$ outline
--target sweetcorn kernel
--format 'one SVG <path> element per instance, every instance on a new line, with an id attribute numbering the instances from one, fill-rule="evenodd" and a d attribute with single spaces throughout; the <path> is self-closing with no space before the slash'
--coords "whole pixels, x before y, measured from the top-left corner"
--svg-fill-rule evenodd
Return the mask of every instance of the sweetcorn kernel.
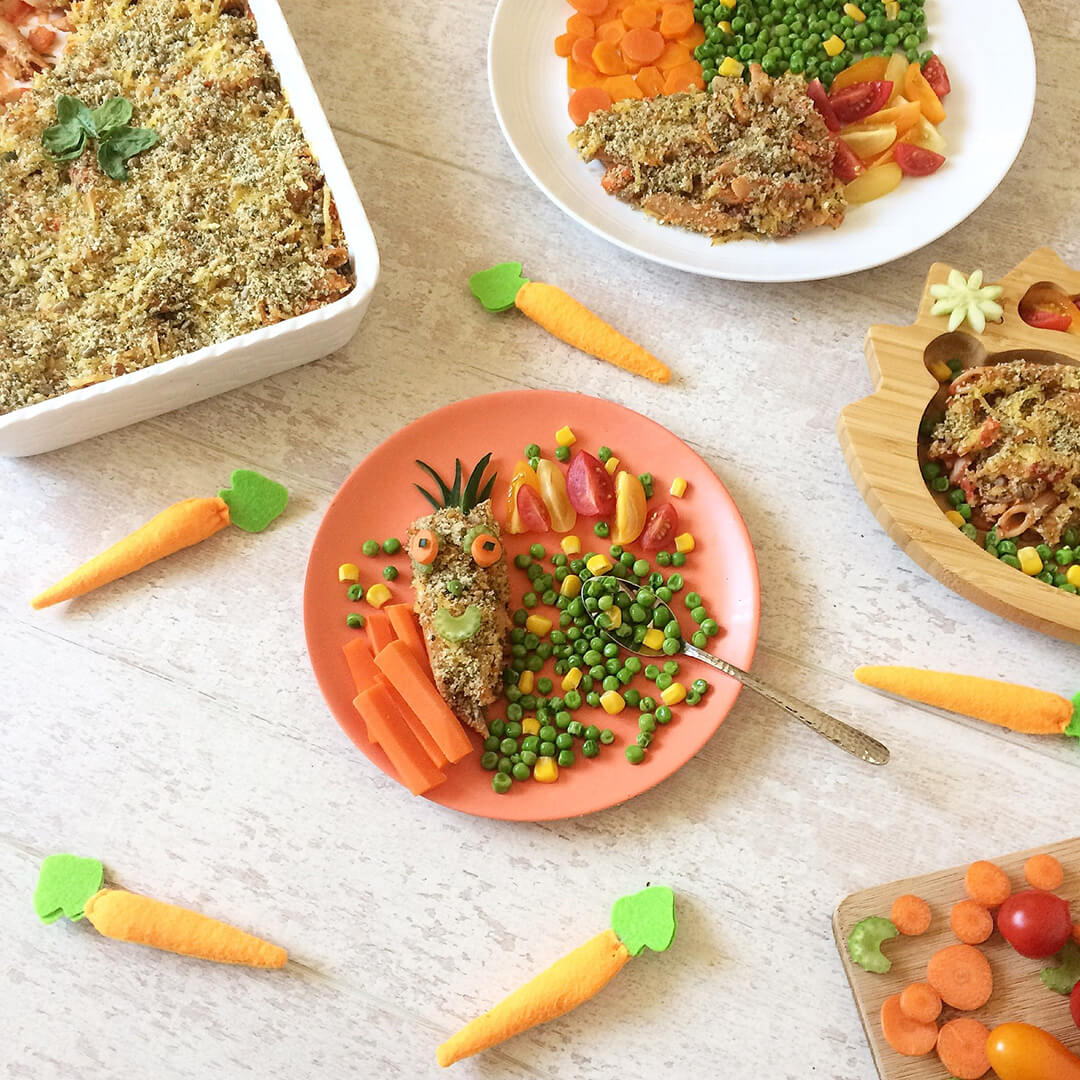
<path id="1" fill-rule="evenodd" d="M 560 446 L 568 447 L 572 445 L 576 442 L 576 437 L 569 426 L 564 426 L 556 432 L 555 436 L 556 444 Z"/>
<path id="2" fill-rule="evenodd" d="M 604 711 L 610 715 L 615 715 L 621 712 L 625 707 L 625 701 L 621 694 L 614 690 L 608 691 L 601 695 L 600 702 Z"/>
<path id="3" fill-rule="evenodd" d="M 531 614 L 527 619 L 525 627 L 527 631 L 535 634 L 540 637 L 544 637 L 550 632 L 552 625 L 551 620 L 541 615 L 535 614 Z"/>
<path id="4" fill-rule="evenodd" d="M 953 372 L 944 361 L 938 360 L 928 364 L 928 369 L 933 376 L 941 383 L 949 382 L 953 377 Z"/>
<path id="5" fill-rule="evenodd" d="M 1026 546 L 1018 550 L 1017 557 L 1020 563 L 1020 567 L 1022 571 L 1030 576 L 1034 576 L 1042 572 L 1043 568 L 1043 563 L 1041 558 L 1036 549 L 1032 546 Z"/>
<path id="6" fill-rule="evenodd" d="M 357 582 L 359 579 L 359 570 L 356 564 L 348 563 L 340 565 L 338 570 L 339 582 Z"/>
<path id="7" fill-rule="evenodd" d="M 685 688 L 681 683 L 674 682 L 661 693 L 661 697 L 664 704 L 669 706 L 681 703 L 686 697 L 687 692 Z"/>
<path id="8" fill-rule="evenodd" d="M 675 539 L 675 546 L 677 551 L 683 553 L 692 552 L 695 548 L 695 540 L 692 534 L 688 532 L 679 535 Z"/>
<path id="9" fill-rule="evenodd" d="M 722 20 L 716 25 L 721 29 L 723 33 L 728 34 L 732 33 L 733 31 L 730 21 Z"/>
<path id="10" fill-rule="evenodd" d="M 721 63 L 717 70 L 718 74 L 730 77 L 738 77 L 743 73 L 744 65 L 739 61 L 732 57 L 726 57 Z"/>
<path id="11" fill-rule="evenodd" d="M 952 524 L 958 528 L 962 528 L 966 522 L 962 515 L 957 510 L 951 510 L 946 513 L 946 517 Z"/>
<path id="12" fill-rule="evenodd" d="M 582 678 L 582 673 L 581 669 L 575 667 L 570 669 L 562 680 L 561 687 L 564 692 L 576 689 L 580 683 Z"/>
<path id="13" fill-rule="evenodd" d="M 606 612 L 600 612 L 607 615 L 608 621 L 607 629 L 618 629 L 622 624 L 622 614 L 621 610 L 618 606 L 614 606 Z"/>
<path id="14" fill-rule="evenodd" d="M 842 38 L 834 34 L 824 42 L 823 46 L 826 52 L 831 57 L 835 57 L 845 50 L 845 44 Z"/>
<path id="15" fill-rule="evenodd" d="M 852 18 L 856 23 L 860 23 L 866 21 L 866 14 L 854 3 L 849 2 L 844 4 L 843 10 L 845 14 Z"/>
<path id="16" fill-rule="evenodd" d="M 563 553 L 569 556 L 580 554 L 581 550 L 581 543 L 579 538 L 575 535 L 566 535 L 561 542 L 561 546 Z"/>
<path id="17" fill-rule="evenodd" d="M 381 608 L 386 603 L 390 600 L 392 595 L 390 589 L 385 585 L 381 583 L 377 583 L 367 590 L 366 599 L 368 603 L 377 608 Z"/>
<path id="18" fill-rule="evenodd" d="M 592 575 L 597 576 L 605 574 L 610 571 L 613 565 L 610 559 L 602 553 L 597 553 L 587 560 L 586 565 Z"/>
<path id="19" fill-rule="evenodd" d="M 534 688 L 535 674 L 530 670 L 527 669 L 519 674 L 518 689 L 524 694 L 531 694 Z"/>
<path id="20" fill-rule="evenodd" d="M 538 720 L 535 716 L 525 716 L 521 722 L 523 734 L 528 735 L 538 735 L 541 726 Z"/>
<path id="21" fill-rule="evenodd" d="M 642 641 L 642 645 L 647 648 L 657 650 L 662 648 L 665 638 L 663 631 L 655 627 L 649 629 L 644 636 Z"/>
<path id="22" fill-rule="evenodd" d="M 551 757 L 541 757 L 534 766 L 533 775 L 533 779 L 541 783 L 553 783 L 557 781 L 559 772 L 557 763 L 555 759 Z"/>
<path id="23" fill-rule="evenodd" d="M 1079 588 L 1080 588 L 1080 565 L 1073 564 L 1066 572 L 1066 576 L 1067 582 Z"/>
<path id="24" fill-rule="evenodd" d="M 681 498 L 685 494 L 687 487 L 687 481 L 681 477 L 677 477 L 673 479 L 670 488 L 670 495 Z"/>
<path id="25" fill-rule="evenodd" d="M 582 585 L 580 577 L 575 574 L 569 574 L 563 581 L 560 587 L 560 593 L 563 597 L 574 598 L 580 594 Z"/>
<path id="26" fill-rule="evenodd" d="M 620 459 L 614 455 L 609 458 L 605 464 L 605 469 L 610 475 L 614 475 L 620 464 Z"/>

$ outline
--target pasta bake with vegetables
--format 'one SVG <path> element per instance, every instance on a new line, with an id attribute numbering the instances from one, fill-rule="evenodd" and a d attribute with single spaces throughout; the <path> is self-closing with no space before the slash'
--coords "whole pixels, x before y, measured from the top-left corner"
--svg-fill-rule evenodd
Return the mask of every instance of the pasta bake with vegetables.
<path id="1" fill-rule="evenodd" d="M 28 83 L 6 93 L 0 111 L 0 414 L 178 356 L 329 304 L 349 292 L 355 281 L 333 197 L 294 116 L 244 0 L 81 0 L 63 17 L 71 29 L 60 55 L 20 68 Z M 24 29 L 0 18 L 6 34 L 30 40 Z M 0 52 L 11 58 L 15 50 L 0 36 Z"/>

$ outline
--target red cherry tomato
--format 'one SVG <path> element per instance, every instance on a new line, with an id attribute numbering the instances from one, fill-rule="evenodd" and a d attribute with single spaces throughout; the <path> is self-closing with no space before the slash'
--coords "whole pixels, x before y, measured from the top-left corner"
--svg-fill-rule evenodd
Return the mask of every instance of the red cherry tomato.
<path id="1" fill-rule="evenodd" d="M 1062 949 L 1071 936 L 1072 924 L 1068 903 L 1054 894 L 1040 890 L 1030 889 L 1011 895 L 999 908 L 997 919 L 998 929 L 1016 951 L 1027 958 L 1043 959 L 1053 956 Z"/>
<path id="2" fill-rule="evenodd" d="M 890 80 L 855 83 L 838 91 L 828 99 L 837 120 L 843 126 L 859 122 L 884 107 L 892 94 L 893 84 Z"/>
<path id="3" fill-rule="evenodd" d="M 825 121 L 827 128 L 831 131 L 839 131 L 841 126 L 824 87 L 820 80 L 815 78 L 808 84 L 807 89 L 808 94 Z"/>
<path id="4" fill-rule="evenodd" d="M 855 179 L 863 170 L 863 166 L 861 160 L 843 139 L 837 138 L 835 142 L 835 151 L 833 163 L 833 171 L 837 178 L 846 183 Z"/>
<path id="5" fill-rule="evenodd" d="M 547 532 L 551 530 L 550 514 L 540 494 L 528 484 L 522 484 L 518 490 L 516 500 L 518 512 L 525 532 Z"/>
<path id="6" fill-rule="evenodd" d="M 928 149 L 904 142 L 897 142 L 893 148 L 893 156 L 896 163 L 905 174 L 913 176 L 926 176 L 936 171 L 946 160 L 944 156 Z"/>
<path id="7" fill-rule="evenodd" d="M 935 53 L 922 69 L 923 75 L 939 99 L 943 99 L 952 89 L 945 65 Z"/>
<path id="8" fill-rule="evenodd" d="M 678 513 L 674 506 L 669 502 L 663 504 L 652 511 L 647 518 L 640 541 L 640 545 L 644 551 L 658 550 L 662 548 L 669 537 L 677 532 L 678 526 Z"/>
<path id="9" fill-rule="evenodd" d="M 1070 315 L 1060 312 L 1041 310 L 1021 309 L 1020 314 L 1024 321 L 1033 327 L 1061 331 L 1069 330 L 1072 320 Z"/>
<path id="10" fill-rule="evenodd" d="M 1076 1026 L 1080 1029 L 1080 981 L 1074 987 L 1070 997 L 1070 1009 L 1072 1017 Z"/>
<path id="11" fill-rule="evenodd" d="M 571 505 L 579 514 L 588 517 L 608 515 L 615 509 L 615 492 L 613 479 L 599 460 L 585 451 L 579 451 L 572 459 L 566 477 L 568 498 Z"/>

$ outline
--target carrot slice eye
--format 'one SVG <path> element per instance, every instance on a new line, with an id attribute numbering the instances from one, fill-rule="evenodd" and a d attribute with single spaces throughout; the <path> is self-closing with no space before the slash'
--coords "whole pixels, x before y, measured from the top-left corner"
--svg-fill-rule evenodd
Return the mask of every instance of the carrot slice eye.
<path id="1" fill-rule="evenodd" d="M 489 533 L 481 533 L 473 540 L 470 551 L 475 562 L 481 567 L 489 567 L 495 564 L 502 557 L 503 549 L 500 540 L 496 537 Z"/>
<path id="2" fill-rule="evenodd" d="M 417 530 L 411 540 L 409 547 L 409 555 L 417 563 L 423 565 L 431 565 L 437 557 L 439 549 L 439 543 L 437 535 L 432 531 L 427 529 Z"/>

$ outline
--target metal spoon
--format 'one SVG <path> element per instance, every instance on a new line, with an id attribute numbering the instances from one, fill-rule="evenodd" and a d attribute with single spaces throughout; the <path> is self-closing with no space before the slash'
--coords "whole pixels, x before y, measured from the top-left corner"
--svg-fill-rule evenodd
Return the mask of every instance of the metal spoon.
<path id="1" fill-rule="evenodd" d="M 680 627 L 681 653 L 709 665 L 734 679 L 779 707 L 793 718 L 801 722 L 842 749 L 868 763 L 881 766 L 887 764 L 891 752 L 882 743 L 854 727 L 814 707 L 769 686 L 750 673 L 688 642 L 682 634 Z M 635 648 L 597 623 L 598 610 L 590 610 L 586 605 L 585 612 L 595 629 L 619 647 L 637 656 L 649 659 L 665 659 L 669 656 L 661 651 Z M 621 590 L 635 599 L 637 589 L 624 579 L 616 579 Z M 673 619 L 677 619 L 670 605 L 666 605 L 671 611 Z"/>

